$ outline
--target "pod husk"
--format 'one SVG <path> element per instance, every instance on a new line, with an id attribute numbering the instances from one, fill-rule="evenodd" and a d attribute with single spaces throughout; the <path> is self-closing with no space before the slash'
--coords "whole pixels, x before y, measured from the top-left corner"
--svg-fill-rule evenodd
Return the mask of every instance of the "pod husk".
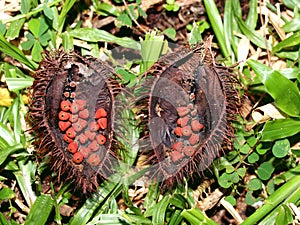
<path id="1" fill-rule="evenodd" d="M 231 140 L 234 131 L 231 125 L 239 111 L 240 99 L 236 88 L 239 84 L 236 76 L 230 72 L 230 68 L 216 64 L 211 49 L 211 44 L 212 36 L 208 40 L 191 49 L 183 48 L 173 53 L 164 56 L 147 71 L 144 77 L 145 83 L 138 88 L 139 92 L 137 96 L 137 100 L 140 112 L 144 117 L 140 124 L 143 128 L 141 146 L 141 152 L 145 155 L 147 159 L 144 164 L 149 166 L 149 171 L 147 176 L 161 183 L 161 187 L 170 188 L 176 183 L 181 183 L 186 177 L 190 177 L 194 173 L 201 173 L 208 168 L 219 154 L 223 146 L 230 146 Z M 189 144 L 193 142 L 183 136 L 178 136 L 175 131 L 179 117 L 179 108 L 189 106 L 192 110 L 187 114 L 189 123 L 193 120 L 197 120 L 204 127 L 194 134 L 200 139 L 196 144 Z M 177 142 L 183 143 L 183 148 L 175 153 L 172 147 Z M 186 146 L 193 147 L 194 150 L 190 152 L 184 151 Z"/>
<path id="2" fill-rule="evenodd" d="M 51 53 L 45 52 L 45 56 L 36 72 L 33 87 L 32 100 L 30 110 L 30 115 L 33 121 L 33 132 L 38 136 L 38 152 L 42 159 L 50 158 L 49 162 L 53 170 L 58 174 L 58 182 L 62 179 L 71 181 L 84 193 L 89 193 L 96 190 L 99 184 L 99 180 L 107 178 L 113 171 L 114 166 L 117 162 L 113 148 L 114 144 L 114 100 L 115 96 L 120 90 L 120 86 L 114 78 L 114 74 L 112 69 L 101 61 L 92 57 L 84 57 L 74 52 L 67 53 L 60 50 Z M 98 155 L 101 160 L 98 166 L 91 166 L 85 158 L 82 163 L 77 164 L 72 161 L 72 154 L 66 150 L 68 144 L 63 139 L 63 134 L 58 125 L 58 114 L 60 110 L 60 103 L 63 99 L 63 93 L 67 85 L 72 80 L 77 82 L 75 99 L 78 98 L 87 100 L 88 104 L 87 109 L 93 114 L 97 108 L 102 107 L 107 111 L 107 128 L 103 132 L 107 139 L 105 145 L 100 148 Z"/>

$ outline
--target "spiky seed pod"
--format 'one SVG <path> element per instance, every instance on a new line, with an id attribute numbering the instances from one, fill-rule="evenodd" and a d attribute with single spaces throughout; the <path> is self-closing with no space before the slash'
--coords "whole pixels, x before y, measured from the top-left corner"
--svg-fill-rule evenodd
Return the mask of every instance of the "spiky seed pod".
<path id="1" fill-rule="evenodd" d="M 36 73 L 33 89 L 31 108 L 30 114 L 34 123 L 33 129 L 39 136 L 39 151 L 42 156 L 50 155 L 52 167 L 57 172 L 59 180 L 64 175 L 85 193 L 89 193 L 97 188 L 99 180 L 105 178 L 110 175 L 114 167 L 116 160 L 113 149 L 114 126 L 114 99 L 120 89 L 120 85 L 116 81 L 112 69 L 99 60 L 92 57 L 83 57 L 74 52 L 68 53 L 61 51 L 56 51 L 51 54 L 47 52 Z M 97 121 L 94 117 L 99 108 L 106 113 L 101 113 L 105 122 L 101 121 L 100 125 L 102 129 L 100 133 Z M 105 136 L 105 143 L 103 140 L 100 148 L 95 137 L 97 134 Z M 91 145 L 93 152 L 87 147 Z"/>
<path id="2" fill-rule="evenodd" d="M 140 150 L 149 156 L 146 163 L 152 165 L 148 176 L 156 179 L 164 187 L 172 187 L 174 183 L 180 183 L 185 176 L 190 176 L 191 173 L 196 172 L 200 173 L 206 169 L 218 155 L 221 149 L 222 143 L 228 141 L 233 135 L 233 131 L 230 124 L 238 110 L 238 106 L 240 102 L 235 86 L 238 82 L 234 74 L 230 73 L 228 68 L 216 64 L 211 51 L 211 37 L 206 41 L 192 49 L 181 49 L 178 51 L 164 56 L 147 71 L 145 75 L 145 85 L 140 89 L 144 88 L 145 90 L 141 96 L 139 96 L 140 102 L 141 112 L 148 112 L 148 116 L 143 118 L 148 122 L 142 122 L 144 130 L 149 130 L 149 132 L 144 131 L 145 140 L 148 136 L 149 144 Z M 143 104 L 148 106 L 147 110 Z M 183 143 L 180 147 L 178 143 Z"/>

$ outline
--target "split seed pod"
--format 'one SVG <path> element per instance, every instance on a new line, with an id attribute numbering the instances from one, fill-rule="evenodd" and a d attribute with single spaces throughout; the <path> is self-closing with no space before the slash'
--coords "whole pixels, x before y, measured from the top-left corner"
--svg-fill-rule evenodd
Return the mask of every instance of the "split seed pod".
<path id="1" fill-rule="evenodd" d="M 230 139 L 233 135 L 233 131 L 230 124 L 234 119 L 234 115 L 238 112 L 239 99 L 235 86 L 238 82 L 235 76 L 229 72 L 229 69 L 215 63 L 211 50 L 211 41 L 211 36 L 207 41 L 192 49 L 182 49 L 176 52 L 164 56 L 155 64 L 149 69 L 145 75 L 146 82 L 143 88 L 151 87 L 140 98 L 144 104 L 146 98 L 148 115 L 144 124 L 144 130 L 149 129 L 149 132 L 145 131 L 144 134 L 148 142 L 144 144 L 142 149 L 143 153 L 148 155 L 148 160 L 146 163 L 151 165 L 150 169 L 149 176 L 161 183 L 163 187 L 172 187 L 174 183 L 178 183 L 194 172 L 202 172 L 210 166 L 214 159 L 218 156 L 221 149 Z M 178 151 L 177 143 L 182 143 L 182 147 Z M 184 127 L 180 127 L 183 120 Z"/>
<path id="2" fill-rule="evenodd" d="M 45 58 L 40 64 L 35 76 L 30 114 L 34 122 L 34 130 L 39 136 L 39 149 L 42 156 L 51 156 L 51 162 L 53 169 L 57 172 L 59 180 L 64 174 L 66 179 L 73 181 L 83 192 L 91 192 L 97 188 L 99 179 L 103 179 L 107 177 L 112 173 L 113 166 L 116 162 L 112 145 L 114 130 L 114 97 L 119 90 L 119 85 L 114 78 L 112 69 L 99 60 L 92 57 L 83 57 L 75 53 L 66 53 L 62 51 L 57 51 L 51 54 L 48 52 L 45 53 Z M 105 128 L 100 131 L 93 125 L 97 124 L 95 117 L 95 113 L 100 108 L 107 113 L 105 116 L 106 124 Z M 103 135 L 106 139 L 98 150 L 95 148 L 93 152 L 84 150 L 92 143 L 96 143 L 96 135 Z M 89 137 L 85 138 L 85 133 L 97 132 L 90 141 Z M 65 93 L 75 93 L 69 95 Z M 70 116 L 67 119 L 65 115 Z M 89 130 L 91 126 L 93 130 Z M 76 141 L 76 148 L 74 145 Z"/>

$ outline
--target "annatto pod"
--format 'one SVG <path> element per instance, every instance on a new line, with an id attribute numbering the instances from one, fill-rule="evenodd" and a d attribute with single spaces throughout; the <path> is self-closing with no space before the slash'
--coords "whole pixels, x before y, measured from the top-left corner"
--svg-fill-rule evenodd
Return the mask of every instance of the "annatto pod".
<path id="1" fill-rule="evenodd" d="M 219 152 L 226 142 L 230 142 L 230 139 L 233 135 L 233 130 L 229 124 L 234 120 L 234 115 L 238 113 L 238 106 L 240 102 L 236 88 L 238 84 L 237 77 L 229 72 L 229 68 L 224 67 L 215 63 L 211 50 L 211 46 L 212 36 L 207 41 L 191 49 L 181 49 L 173 53 L 164 56 L 147 71 L 145 75 L 145 84 L 139 89 L 144 90 L 142 94 L 138 99 L 142 113 L 148 112 L 143 127 L 144 140 L 149 140 L 141 144 L 141 151 L 148 156 L 147 164 L 150 164 L 149 176 L 161 183 L 163 187 L 172 187 L 174 183 L 180 182 L 194 172 L 200 173 L 210 166 L 214 159 L 218 156 Z M 182 147 L 177 149 L 177 143 L 181 143 Z"/>
<path id="2" fill-rule="evenodd" d="M 99 60 L 92 57 L 83 57 L 74 52 L 68 53 L 61 51 L 56 51 L 52 53 L 46 52 L 44 60 L 40 64 L 35 76 L 30 114 L 34 123 L 33 129 L 39 137 L 39 143 L 38 143 L 40 154 L 46 156 L 51 155 L 51 162 L 53 168 L 57 173 L 60 180 L 62 175 L 66 179 L 73 181 L 76 186 L 86 193 L 93 191 L 98 187 L 99 178 L 102 179 L 107 177 L 111 174 L 116 162 L 112 145 L 114 132 L 114 97 L 119 90 L 120 85 L 116 81 L 111 68 Z M 105 129 L 94 129 L 93 125 L 98 123 L 95 118 L 95 114 L 99 108 L 106 113 L 104 118 L 107 121 Z M 92 143 L 97 143 L 96 136 L 102 135 L 106 140 L 99 148 L 92 151 L 86 148 Z M 94 140 L 90 140 L 90 136 L 82 140 L 86 133 L 94 133 Z M 77 144 L 75 148 L 69 149 L 73 142 Z M 86 149 L 89 151 L 81 151 L 81 149 Z M 69 115 L 67 119 L 65 115 Z"/>

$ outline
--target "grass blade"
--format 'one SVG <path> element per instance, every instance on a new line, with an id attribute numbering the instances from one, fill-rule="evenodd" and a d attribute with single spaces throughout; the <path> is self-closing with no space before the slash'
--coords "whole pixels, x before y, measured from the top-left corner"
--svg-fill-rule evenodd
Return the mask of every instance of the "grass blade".
<path id="1" fill-rule="evenodd" d="M 219 44 L 221 50 L 224 57 L 227 58 L 230 56 L 229 51 L 226 44 L 223 26 L 221 18 L 214 0 L 204 0 L 204 3 L 207 14 L 210 22 L 215 34 Z"/>
<path id="2" fill-rule="evenodd" d="M 50 195 L 42 195 L 38 197 L 32 206 L 30 211 L 28 215 L 26 220 L 25 225 L 42 225 L 46 224 L 48 218 L 52 210 L 52 209 L 54 202 Z"/>
<path id="3" fill-rule="evenodd" d="M 113 35 L 106 31 L 92 28 L 76 28 L 78 29 L 70 30 L 69 35 L 77 38 L 83 40 L 93 42 L 106 42 L 115 43 L 121 46 L 133 49 L 139 50 L 141 45 L 137 42 L 131 39 L 126 37 L 120 38 Z"/>
<path id="4" fill-rule="evenodd" d="M 38 65 L 34 62 L 26 57 L 20 49 L 13 45 L 9 43 L 1 33 L 0 34 L 0 51 L 14 58 L 22 63 L 23 63 L 31 69 L 33 70 L 37 69 Z"/>

